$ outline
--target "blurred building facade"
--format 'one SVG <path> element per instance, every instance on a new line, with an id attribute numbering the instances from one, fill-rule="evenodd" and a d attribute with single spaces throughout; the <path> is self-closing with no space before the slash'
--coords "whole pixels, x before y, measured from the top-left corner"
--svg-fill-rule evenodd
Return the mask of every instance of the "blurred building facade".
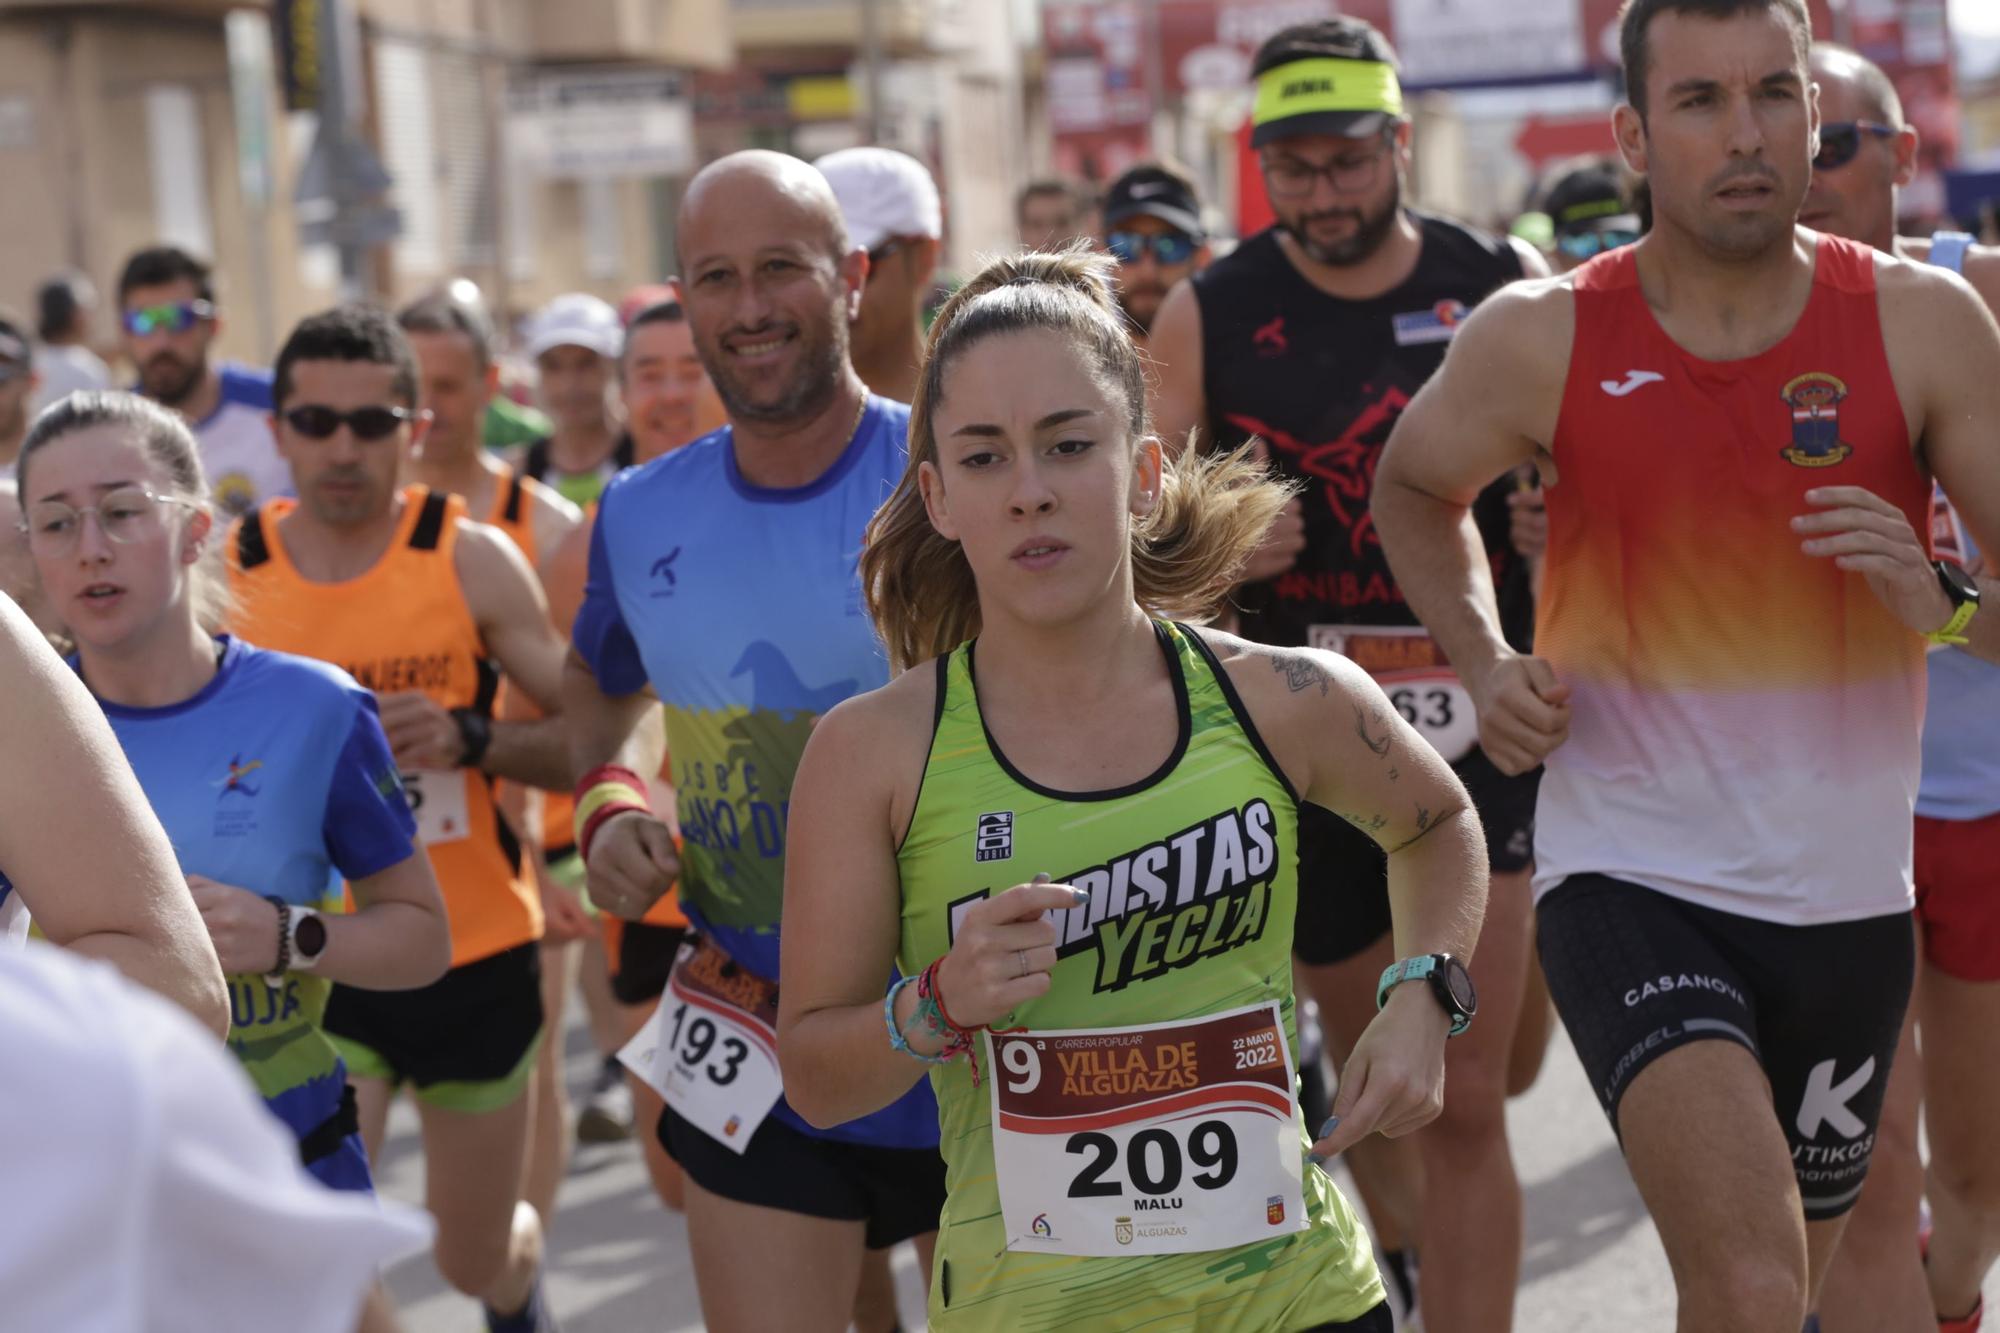
<path id="1" fill-rule="evenodd" d="M 740 147 L 767 146 L 808 156 L 872 139 L 911 152 L 934 170 L 947 203 L 947 264 L 962 267 L 1012 242 L 1011 197 L 1030 165 L 1022 114 L 1023 0 L 354 0 L 361 137 L 389 173 L 398 233 L 367 248 L 359 285 L 376 298 L 396 302 L 459 275 L 477 282 L 495 308 L 516 317 L 564 290 L 589 290 L 610 298 L 674 272 L 674 214 L 687 179 L 708 159 Z M 317 60 L 317 0 L 0 0 L 0 173 L 13 199 L 0 213 L 0 304 L 22 306 L 39 280 L 66 268 L 92 275 L 110 306 L 117 267 L 132 250 L 165 240 L 216 261 L 225 356 L 264 360 L 295 319 L 338 298 L 342 272 L 333 246 L 312 243 L 311 222 L 328 204 L 294 199 L 319 126 L 309 83 Z"/>

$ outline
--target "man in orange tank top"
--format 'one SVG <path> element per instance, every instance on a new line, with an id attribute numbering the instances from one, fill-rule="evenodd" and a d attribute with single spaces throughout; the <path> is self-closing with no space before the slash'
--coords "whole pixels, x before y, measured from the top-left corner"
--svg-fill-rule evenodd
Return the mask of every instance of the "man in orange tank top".
<path id="1" fill-rule="evenodd" d="M 493 800 L 494 776 L 557 790 L 570 781 L 558 695 L 563 652 L 529 562 L 501 531 L 467 519 L 463 500 L 400 482 L 424 427 L 415 357 L 401 331 L 381 312 L 346 306 L 308 319 L 293 331 L 275 365 L 273 427 L 301 498 L 269 503 L 241 520 L 230 539 L 235 630 L 250 642 L 337 663 L 378 693 L 382 720 L 412 795 L 421 835 L 445 895 L 454 948 L 452 968 L 440 982 L 412 992 L 368 993 L 336 987 L 325 1022 L 347 1060 L 371 1157 L 380 1149 L 390 1097 L 401 1083 L 413 1084 L 427 1152 L 427 1203 L 439 1223 L 435 1257 L 446 1280 L 483 1303 L 490 1330 L 552 1329 L 540 1292 L 542 1221 L 521 1195 L 530 1105 L 524 1094 L 543 1030 L 537 943 L 544 929 L 540 902 L 521 872 L 520 847 Z M 502 674 L 550 716 L 534 722 L 494 722 L 490 712 Z"/>
<path id="2" fill-rule="evenodd" d="M 1978 300 L 1948 276 L 1796 227 L 1821 120 L 1806 63 L 1811 30 L 1804 0 L 1630 0 L 1620 22 L 1628 101 L 1614 113 L 1621 154 L 1651 184 L 1654 230 L 1560 278 L 1515 285 L 1476 311 L 1389 441 L 1371 505 L 1400 586 L 1467 680 L 1487 754 L 1514 772 L 1546 760 L 1536 837 L 1539 948 L 1552 993 L 1656 1223 L 1676 1277 L 1683 1333 L 1799 1328 L 1864 1177 L 1913 974 L 1910 845 L 1927 634 L 2000 659 L 2000 613 L 1978 613 L 1979 588 L 1933 563 L 1928 541 L 1931 477 L 1944 483 L 1978 541 L 2000 541 L 2000 464 L 1987 433 L 2000 415 L 2000 331 Z M 1506 648 L 1466 507 L 1493 477 L 1534 460 L 1548 483 L 1549 547 L 1535 657 Z"/>

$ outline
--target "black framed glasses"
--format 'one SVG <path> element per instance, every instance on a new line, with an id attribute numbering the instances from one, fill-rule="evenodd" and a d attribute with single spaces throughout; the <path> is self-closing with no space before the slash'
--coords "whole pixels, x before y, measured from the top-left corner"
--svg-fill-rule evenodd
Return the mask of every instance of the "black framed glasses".
<path id="1" fill-rule="evenodd" d="M 1603 252 L 1635 243 L 1640 235 L 1637 231 L 1624 229 L 1607 229 L 1585 233 L 1557 236 L 1556 248 L 1567 257 L 1581 261 L 1587 260 Z"/>
<path id="2" fill-rule="evenodd" d="M 392 435 L 400 426 L 417 418 L 418 412 L 403 407 L 367 406 L 344 413 L 323 405 L 301 405 L 287 409 L 282 417 L 292 430 L 305 437 L 316 440 L 329 439 L 345 424 L 357 440 L 376 441 Z"/>
<path id="3" fill-rule="evenodd" d="M 1122 264 L 1136 264 L 1149 253 L 1162 265 L 1176 265 L 1188 262 L 1199 248 L 1200 241 L 1180 233 L 1150 234 L 1128 231 L 1113 231 L 1106 236 L 1106 248 Z"/>
<path id="4" fill-rule="evenodd" d="M 1876 122 L 1858 121 L 1823 123 L 1819 131 L 1819 150 L 1812 162 L 1813 169 L 1823 171 L 1834 170 L 1845 166 L 1857 156 L 1864 136 L 1892 138 L 1901 132 L 1895 127 Z"/>
<path id="5" fill-rule="evenodd" d="M 156 332 L 180 333 L 192 328 L 197 322 L 212 319 L 216 313 L 213 304 L 205 300 L 164 303 L 125 311 L 121 318 L 122 326 L 129 335 L 143 336 Z"/>
<path id="6" fill-rule="evenodd" d="M 1393 140 L 1393 127 L 1381 133 L 1370 153 L 1343 152 L 1327 162 L 1314 164 L 1287 153 L 1279 153 L 1264 157 L 1260 162 L 1269 193 L 1278 198 L 1298 198 L 1310 195 L 1319 179 L 1324 178 L 1340 193 L 1360 193 L 1371 189 L 1378 181 L 1383 164 L 1390 156 Z"/>
<path id="7" fill-rule="evenodd" d="M 86 516 L 94 515 L 105 538 L 117 544 L 130 544 L 160 533 L 165 506 L 176 505 L 198 508 L 196 502 L 180 497 L 159 495 L 136 485 L 110 490 L 94 505 L 76 507 L 57 501 L 45 501 L 30 505 L 19 527 L 26 535 L 31 552 L 48 558 L 66 555 L 77 545 Z"/>

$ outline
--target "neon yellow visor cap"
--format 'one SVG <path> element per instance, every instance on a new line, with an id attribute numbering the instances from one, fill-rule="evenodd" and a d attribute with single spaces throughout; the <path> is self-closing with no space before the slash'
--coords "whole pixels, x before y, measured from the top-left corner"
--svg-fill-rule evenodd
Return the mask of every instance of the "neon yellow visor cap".
<path id="1" fill-rule="evenodd" d="M 1258 77 L 1252 119 L 1251 146 L 1258 147 L 1277 138 L 1302 134 L 1328 134 L 1346 137 L 1369 136 L 1405 113 L 1400 83 L 1393 66 L 1379 61 L 1326 57 L 1304 59 L 1273 67 Z"/>

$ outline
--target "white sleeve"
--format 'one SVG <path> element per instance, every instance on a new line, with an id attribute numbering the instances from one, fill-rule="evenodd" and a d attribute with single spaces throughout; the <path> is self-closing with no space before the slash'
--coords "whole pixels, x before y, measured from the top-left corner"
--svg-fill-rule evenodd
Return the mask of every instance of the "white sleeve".
<path id="1" fill-rule="evenodd" d="M 382 1265 L 429 1245 L 433 1226 L 427 1214 L 366 1195 L 327 1189 L 299 1165 L 296 1139 L 264 1105 L 230 1053 L 176 1010 L 153 1004 L 130 1033 L 152 1119 L 147 1183 L 139 1211 L 151 1236 L 143 1257 L 149 1326 L 165 1333 L 266 1333 L 275 1326 L 297 1333 L 353 1333 L 363 1298 Z"/>

